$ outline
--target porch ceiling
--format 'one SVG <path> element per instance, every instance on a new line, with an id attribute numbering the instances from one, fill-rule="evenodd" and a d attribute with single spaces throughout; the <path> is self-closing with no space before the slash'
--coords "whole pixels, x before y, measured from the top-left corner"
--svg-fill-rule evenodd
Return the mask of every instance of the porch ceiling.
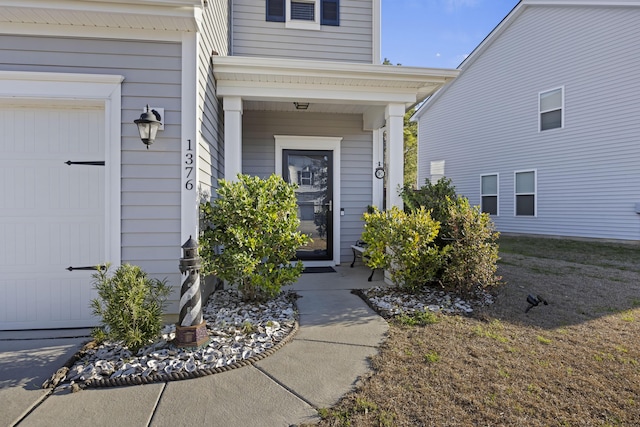
<path id="1" fill-rule="evenodd" d="M 246 57 L 228 57 L 212 56 L 214 74 L 217 84 L 217 91 L 220 96 L 238 96 L 243 98 L 246 109 L 274 110 L 279 111 L 295 111 L 294 102 L 309 102 L 316 112 L 346 113 L 363 113 L 376 106 L 384 106 L 390 103 L 403 103 L 409 107 L 425 99 L 447 82 L 457 76 L 459 70 L 393 66 L 353 63 Z"/>
<path id="2" fill-rule="evenodd" d="M 187 32 L 196 31 L 200 12 L 201 0 L 138 0 L 134 2 L 122 0 L 86 0 L 82 1 L 74 0 L 63 1 L 41 0 L 7 0 L 0 9 L 0 23 L 23 24 L 73 25 L 108 28 L 131 29 L 144 29 Z"/>

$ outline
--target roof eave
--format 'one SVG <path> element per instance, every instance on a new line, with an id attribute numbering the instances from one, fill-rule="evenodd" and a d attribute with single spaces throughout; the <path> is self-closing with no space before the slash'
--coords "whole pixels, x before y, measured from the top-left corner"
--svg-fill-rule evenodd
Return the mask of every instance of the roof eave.
<path id="1" fill-rule="evenodd" d="M 201 0 L 139 0 L 135 2 L 126 2 L 122 0 L 95 0 L 56 2 L 48 0 L 5 0 L 0 11 L 0 22 L 10 24 L 76 25 L 85 27 L 128 28 L 151 30 L 186 31 L 197 31 L 202 12 Z"/>
<path id="2" fill-rule="evenodd" d="M 330 79 L 346 86 L 352 85 L 360 88 L 368 86 L 395 88 L 400 91 L 413 90 L 416 99 L 405 104 L 410 107 L 422 101 L 440 87 L 458 75 L 459 70 L 412 67 L 401 67 L 371 64 L 319 61 L 296 60 L 275 58 L 237 57 L 212 56 L 214 75 L 217 80 L 232 81 L 242 81 L 242 78 L 250 79 L 254 76 L 258 78 L 268 76 L 283 76 L 288 78 L 321 79 Z"/>

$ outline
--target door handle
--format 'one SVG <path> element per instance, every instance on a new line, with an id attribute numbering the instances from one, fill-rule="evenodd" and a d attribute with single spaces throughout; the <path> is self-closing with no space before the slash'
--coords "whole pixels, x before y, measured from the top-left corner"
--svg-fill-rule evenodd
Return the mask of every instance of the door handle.
<path id="1" fill-rule="evenodd" d="M 101 271 L 106 269 L 106 265 L 99 265 L 95 266 L 88 266 L 76 267 L 70 266 L 65 269 L 69 271 L 82 270 L 93 270 L 97 271 L 99 270 Z"/>
<path id="2" fill-rule="evenodd" d="M 333 202 L 331 199 L 328 204 L 328 208 L 329 212 L 332 212 L 333 210 Z"/>

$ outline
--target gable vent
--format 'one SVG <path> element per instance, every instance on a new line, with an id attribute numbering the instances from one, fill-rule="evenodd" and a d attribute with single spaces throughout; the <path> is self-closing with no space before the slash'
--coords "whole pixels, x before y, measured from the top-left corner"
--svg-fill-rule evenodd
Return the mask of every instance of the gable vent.
<path id="1" fill-rule="evenodd" d="M 291 19 L 296 20 L 315 21 L 315 7 L 314 3 L 291 1 Z"/>

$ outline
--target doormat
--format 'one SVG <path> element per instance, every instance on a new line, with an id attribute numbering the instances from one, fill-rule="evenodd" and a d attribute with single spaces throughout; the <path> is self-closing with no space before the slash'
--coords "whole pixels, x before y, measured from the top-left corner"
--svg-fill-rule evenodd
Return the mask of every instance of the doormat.
<path id="1" fill-rule="evenodd" d="M 303 271 L 303 273 L 334 273 L 336 272 L 334 268 L 329 266 L 325 267 L 306 267 Z"/>

